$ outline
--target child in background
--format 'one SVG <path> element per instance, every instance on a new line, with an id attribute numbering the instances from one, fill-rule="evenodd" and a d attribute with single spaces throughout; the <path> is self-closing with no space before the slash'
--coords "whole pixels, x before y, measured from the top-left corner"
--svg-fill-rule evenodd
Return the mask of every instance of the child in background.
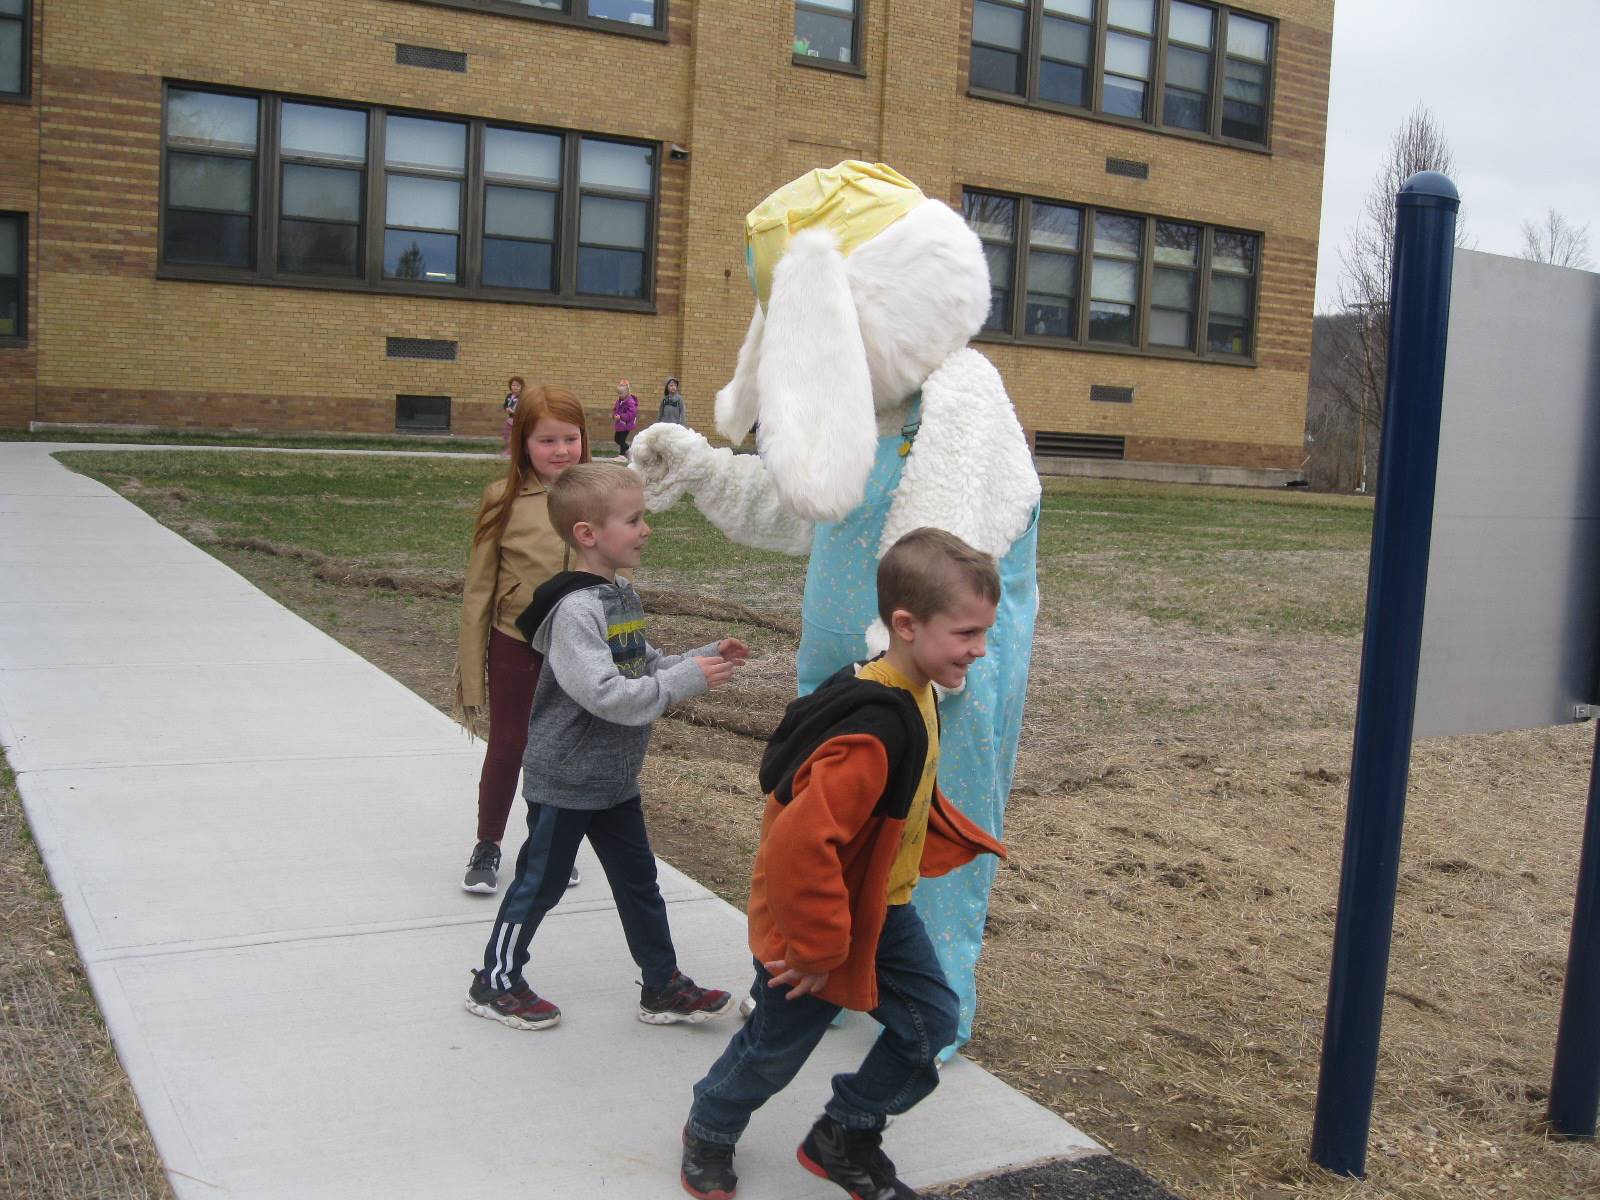
<path id="1" fill-rule="evenodd" d="M 734 1000 L 727 991 L 700 988 L 679 970 L 642 811 L 638 779 L 653 724 L 668 706 L 728 682 L 749 651 L 739 639 L 727 638 L 680 656 L 664 655 L 644 639 L 644 611 L 634 588 L 617 571 L 637 569 L 648 533 L 641 480 L 625 467 L 594 464 L 570 467 L 550 488 L 549 518 L 573 552 L 572 570 L 559 573 L 539 587 L 517 624 L 546 661 L 534 700 L 523 770 L 529 832 L 465 1003 L 468 1011 L 520 1030 L 542 1030 L 559 1022 L 559 1008 L 533 992 L 522 977 L 534 933 L 561 896 L 580 841 L 586 836 L 606 871 L 630 952 L 643 975 L 637 1018 L 651 1024 L 698 1022 L 729 1012 Z"/>
<path id="2" fill-rule="evenodd" d="M 502 435 L 504 444 L 503 455 L 509 457 L 510 451 L 512 430 L 515 414 L 521 394 L 525 386 L 525 382 L 522 377 L 513 375 L 508 381 L 508 393 L 503 402 L 505 417 Z"/>
<path id="3" fill-rule="evenodd" d="M 631 385 L 626 378 L 619 380 L 617 387 L 617 399 L 613 408 L 614 435 L 619 455 L 626 455 L 628 436 L 636 428 L 639 403 L 638 399 L 631 391 Z"/>
<path id="4" fill-rule="evenodd" d="M 888 1117 L 908 1110 L 938 1086 L 938 1053 L 956 1037 L 959 1006 L 911 900 L 918 877 L 945 874 L 984 853 L 1004 855 L 1004 848 L 961 814 L 936 786 L 940 734 L 933 685 L 960 687 L 972 662 L 983 656 L 1001 592 L 995 563 L 946 531 L 923 527 L 904 535 L 883 557 L 877 571 L 878 609 L 892 639 L 885 655 L 846 667 L 788 708 L 763 757 L 759 777 L 766 801 L 748 908 L 749 944 L 755 956 L 754 1012 L 699 1084 L 683 1133 L 682 1186 L 699 1200 L 730 1200 L 736 1190 L 733 1151 L 753 1112 L 792 1080 L 842 1007 L 869 1012 L 884 1028 L 856 1072 L 833 1076 L 832 1097 L 796 1152 L 801 1166 L 863 1200 L 914 1198 L 880 1145 Z"/>
<path id="5" fill-rule="evenodd" d="M 685 401 L 681 393 L 678 379 L 670 376 L 665 382 L 657 420 L 662 422 L 686 425 L 686 410 Z"/>
<path id="6" fill-rule="evenodd" d="M 513 397 L 520 397 L 511 416 L 511 462 L 505 476 L 484 489 L 465 578 L 455 674 L 455 717 L 472 732 L 488 720 L 488 741 L 478 789 L 477 836 L 461 886 L 469 892 L 490 893 L 497 891 L 501 849 L 528 733 L 529 712 L 542 661 L 515 623 L 539 585 L 568 566 L 569 550 L 550 524 L 547 511 L 548 489 L 570 465 L 590 462 L 584 411 L 573 391 L 555 386 L 537 386 L 522 397 L 519 378 L 512 377 Z M 579 882 L 575 866 L 569 883 Z"/>

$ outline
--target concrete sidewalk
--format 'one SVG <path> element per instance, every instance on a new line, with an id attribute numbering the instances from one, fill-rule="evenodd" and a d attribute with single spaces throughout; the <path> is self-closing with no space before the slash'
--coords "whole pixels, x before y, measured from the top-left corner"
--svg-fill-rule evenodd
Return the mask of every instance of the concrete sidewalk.
<path id="1" fill-rule="evenodd" d="M 673 1197 L 688 1088 L 723 1047 L 732 1024 L 658 1028 L 635 1021 L 636 979 L 600 870 L 584 850 L 585 877 L 539 931 L 530 977 L 564 1008 L 561 1027 L 543 1034 L 516 1032 L 465 1014 L 461 1002 L 496 903 L 458 890 L 482 750 L 430 705 L 99 484 L 70 472 L 48 457 L 60 444 L 0 443 L 0 738 L 102 1011 L 179 1197 L 294 1198 L 529 1196 Z M 912 1184 L 924 1187 L 1056 1158 L 1113 1164 L 1089 1138 L 966 1060 L 955 1060 L 934 1096 L 888 1133 L 886 1147 Z M 758 1115 L 738 1155 L 742 1200 L 841 1196 L 794 1164 L 793 1147 L 827 1098 L 827 1076 L 858 1061 L 871 1036 L 865 1020 L 829 1036 L 800 1079 Z M 751 977 L 742 914 L 664 864 L 662 882 L 683 967 L 703 983 L 742 990 Z"/>

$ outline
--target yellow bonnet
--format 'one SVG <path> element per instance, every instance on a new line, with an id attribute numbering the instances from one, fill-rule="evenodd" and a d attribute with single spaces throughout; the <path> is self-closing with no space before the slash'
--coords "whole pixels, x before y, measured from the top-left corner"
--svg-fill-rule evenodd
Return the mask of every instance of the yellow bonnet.
<path id="1" fill-rule="evenodd" d="M 820 227 L 834 231 L 843 256 L 865 243 L 926 199 L 918 187 L 885 164 L 848 160 L 826 169 L 815 169 L 775 191 L 747 215 L 745 224 L 747 272 L 761 306 L 767 306 L 775 268 L 793 235 L 807 228 Z"/>

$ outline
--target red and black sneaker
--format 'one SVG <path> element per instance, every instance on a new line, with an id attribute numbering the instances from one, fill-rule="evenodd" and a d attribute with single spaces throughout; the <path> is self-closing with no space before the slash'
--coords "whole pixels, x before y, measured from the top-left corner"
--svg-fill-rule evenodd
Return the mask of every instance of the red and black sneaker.
<path id="1" fill-rule="evenodd" d="M 524 981 L 508 989 L 497 989 L 488 983 L 481 971 L 475 971 L 465 1006 L 469 1012 L 520 1030 L 542 1030 L 553 1026 L 560 1021 L 560 1011 L 557 1006 L 534 993 Z"/>
<path id="2" fill-rule="evenodd" d="M 695 1137 L 686 1125 L 682 1133 L 683 1151 L 680 1178 L 685 1191 L 699 1200 L 732 1200 L 736 1191 L 737 1177 L 732 1168 L 732 1160 L 735 1150 L 734 1144 L 713 1142 Z"/>
<path id="3" fill-rule="evenodd" d="M 855 1200 L 916 1200 L 919 1194 L 898 1178 L 895 1166 L 881 1148 L 882 1131 L 849 1128 L 825 1114 L 818 1119 L 796 1152 L 797 1161 L 808 1171 L 841 1187 Z"/>
<path id="4" fill-rule="evenodd" d="M 699 1023 L 725 1014 L 733 1008 L 734 1002 L 730 993 L 722 990 L 700 988 L 688 977 L 675 969 L 671 978 L 659 988 L 642 987 L 638 1013 L 638 1020 L 649 1024 Z"/>

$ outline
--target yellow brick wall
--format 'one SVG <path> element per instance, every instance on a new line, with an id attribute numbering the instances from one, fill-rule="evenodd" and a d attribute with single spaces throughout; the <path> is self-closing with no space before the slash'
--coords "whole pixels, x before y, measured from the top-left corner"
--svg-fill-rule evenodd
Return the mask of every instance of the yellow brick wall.
<path id="1" fill-rule="evenodd" d="M 1030 428 L 1124 434 L 1130 457 L 1280 466 L 1298 463 L 1310 338 L 1332 0 L 1260 0 L 1249 8 L 1280 20 L 1270 156 L 966 96 L 971 0 L 938 0 L 915 8 L 868 2 L 862 77 L 792 64 L 793 0 L 669 0 L 668 40 L 654 41 L 403 0 L 276 0 L 273 4 L 165 4 L 150 0 L 37 0 L 48 11 L 35 104 L 21 108 L 40 128 L 36 395 L 23 419 L 378 431 L 391 429 L 396 393 L 451 394 L 456 432 L 493 432 L 507 373 L 572 385 L 600 418 L 621 374 L 649 404 L 666 374 L 682 375 L 692 423 L 709 429 L 712 393 L 728 379 L 752 306 L 743 266 L 742 215 L 767 192 L 804 170 L 848 157 L 883 158 L 934 195 L 956 203 L 964 184 L 1258 230 L 1265 235 L 1254 368 L 986 343 Z M 156 279 L 161 80 L 177 79 L 646 138 L 691 148 L 688 162 L 662 161 L 654 314 Z M 385 336 L 458 339 L 461 354 L 454 364 L 387 359 Z M 467 52 L 466 75 L 396 66 L 396 41 Z M 1147 182 L 1106 175 L 1107 154 L 1150 163 Z M 1090 404 L 1094 382 L 1135 387 L 1133 405 Z M 0 351 L 0 422 L 19 424 L 16 403 L 4 408 L 8 351 Z"/>
<path id="2" fill-rule="evenodd" d="M 30 100 L 0 101 L 0 211 L 27 215 L 26 259 L 30 269 L 25 309 L 30 332 L 37 329 L 38 275 L 35 265 L 37 260 L 38 158 L 38 116 L 36 103 Z M 31 341 L 25 345 L 0 345 L 0 428 L 24 427 L 32 417 L 35 404 L 36 349 Z M 37 94 L 39 22 L 34 19 L 32 56 L 33 92 Z"/>

